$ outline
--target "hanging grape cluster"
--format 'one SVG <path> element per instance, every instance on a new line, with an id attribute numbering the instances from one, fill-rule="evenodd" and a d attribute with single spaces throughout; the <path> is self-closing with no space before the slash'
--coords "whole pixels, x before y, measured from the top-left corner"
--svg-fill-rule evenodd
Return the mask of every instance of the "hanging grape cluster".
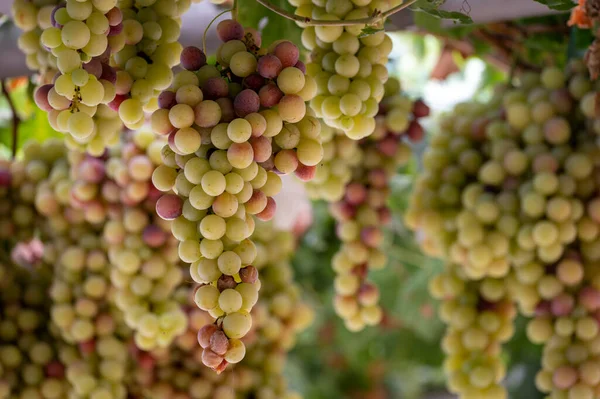
<path id="1" fill-rule="evenodd" d="M 595 176 L 599 151 L 597 143 L 596 89 L 581 61 L 573 61 L 565 71 L 550 66 L 539 73 L 523 73 L 514 86 L 500 87 L 490 102 L 461 104 L 440 123 L 441 132 L 433 137 L 423 159 L 425 171 L 418 180 L 406 221 L 419 232 L 423 249 L 449 262 L 448 272 L 433 281 L 431 289 L 435 296 L 445 299 L 440 315 L 449 326 L 443 348 L 449 355 L 445 368 L 451 389 L 462 397 L 504 398 L 508 394 L 498 385 L 504 374 L 499 344 L 510 338 L 510 307 L 516 305 L 521 313 L 532 318 L 527 333 L 534 343 L 544 344 L 542 368 L 536 380 L 537 388 L 553 397 L 592 398 L 597 395 L 599 383 L 589 362 L 597 356 L 598 325 L 594 317 L 597 307 L 598 291 L 594 284 L 595 273 L 594 266 L 598 259 L 598 229 L 596 213 L 598 188 Z M 499 329 L 487 330 L 496 324 L 480 321 L 491 309 L 500 319 Z M 452 303 L 462 295 L 468 295 L 471 299 Z M 464 308 L 470 302 L 475 309 Z"/>
<path id="2" fill-rule="evenodd" d="M 379 109 L 378 105 L 384 95 L 384 85 L 388 78 L 386 64 L 392 48 L 392 42 L 383 29 L 384 20 L 369 27 L 375 31 L 373 34 L 362 35 L 366 25 L 354 24 L 343 26 L 305 26 L 302 35 L 302 44 L 311 52 L 310 61 L 307 65 L 307 74 L 315 79 L 317 90 L 317 94 L 309 104 L 317 116 L 330 126 L 342 130 L 350 139 L 358 140 L 366 137 L 373 133 L 376 127 L 375 117 Z M 375 12 L 385 12 L 401 2 L 359 1 L 361 2 L 339 1 L 328 2 L 301 0 L 289 1 L 296 9 L 295 14 L 302 17 L 315 18 L 321 21 L 341 21 L 367 18 Z"/>
<path id="3" fill-rule="evenodd" d="M 168 135 L 168 144 L 162 151 L 163 163 L 153 173 L 153 184 L 161 191 L 169 192 L 159 199 L 156 209 L 159 216 L 172 222 L 172 232 L 179 241 L 179 257 L 189 264 L 191 277 L 200 285 L 194 294 L 197 306 L 210 313 L 217 321 L 204 327 L 199 334 L 204 364 L 221 371 L 230 363 L 237 363 L 243 358 L 245 350 L 241 339 L 250 331 L 252 324 L 251 310 L 257 301 L 260 283 L 254 262 L 256 258 L 256 247 L 252 239 L 255 223 L 254 216 L 264 221 L 273 218 L 276 207 L 273 197 L 281 188 L 280 174 L 295 173 L 309 179 L 322 156 L 319 120 L 307 114 L 305 102 L 311 99 L 315 91 L 310 79 L 305 78 L 297 47 L 288 41 L 275 43 L 267 54 L 260 49 L 260 35 L 246 31 L 234 20 L 224 20 L 217 27 L 217 32 L 223 43 L 217 52 L 217 65 L 206 64 L 206 55 L 197 47 L 184 48 L 180 62 L 185 69 L 176 76 L 171 90 L 164 91 L 158 98 L 159 108 L 151 117 L 153 129 L 157 134 Z"/>

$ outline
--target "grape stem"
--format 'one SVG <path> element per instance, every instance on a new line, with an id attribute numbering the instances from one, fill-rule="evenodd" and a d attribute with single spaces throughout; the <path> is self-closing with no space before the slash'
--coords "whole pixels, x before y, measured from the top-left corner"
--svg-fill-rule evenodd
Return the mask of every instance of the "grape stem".
<path id="1" fill-rule="evenodd" d="M 14 103 L 8 91 L 6 79 L 1 79 L 2 93 L 6 99 L 12 114 L 12 147 L 11 151 L 12 155 L 12 159 L 14 159 L 16 155 L 18 144 L 18 128 L 21 121 L 16 110 Z"/>
<path id="2" fill-rule="evenodd" d="M 287 19 L 301 23 L 306 26 L 341 26 L 364 25 L 373 25 L 384 20 L 388 17 L 407 8 L 416 2 L 418 0 L 410 0 L 383 13 L 376 9 L 371 16 L 366 18 L 345 20 L 319 20 L 308 17 L 304 17 L 292 14 L 279 7 L 272 4 L 267 0 L 255 0 L 261 5 L 279 15 Z"/>
<path id="3" fill-rule="evenodd" d="M 232 16 L 235 16 L 236 10 L 234 4 L 234 8 L 225 10 L 216 15 L 210 22 L 207 26 L 204 31 L 202 40 L 203 50 L 204 54 L 207 54 L 206 45 L 206 39 L 207 33 L 210 27 L 213 23 L 217 19 L 224 14 L 228 12 L 232 12 Z"/>

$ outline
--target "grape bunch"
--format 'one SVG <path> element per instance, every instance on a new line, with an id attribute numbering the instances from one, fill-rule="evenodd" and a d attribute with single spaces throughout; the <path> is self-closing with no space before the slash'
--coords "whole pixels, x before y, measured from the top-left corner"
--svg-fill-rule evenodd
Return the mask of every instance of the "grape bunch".
<path id="1" fill-rule="evenodd" d="M 41 42 L 42 31 L 53 26 L 51 17 L 55 6 L 60 2 L 57 0 L 44 0 L 40 1 L 20 0 L 13 1 L 11 12 L 15 25 L 24 32 L 18 39 L 18 47 L 26 55 L 26 64 L 29 69 L 40 74 L 39 80 L 42 84 L 51 83 L 57 71 L 57 61 L 55 56 L 45 48 Z"/>
<path id="2" fill-rule="evenodd" d="M 305 184 L 306 190 L 309 197 L 314 200 L 322 199 L 331 202 L 336 202 L 343 198 L 345 188 L 352 178 L 352 171 L 359 166 L 362 161 L 363 154 L 360 149 L 359 141 L 348 138 L 342 131 L 323 124 L 321 132 L 321 136 L 324 154 L 322 162 L 318 165 L 313 179 Z"/>
<path id="3" fill-rule="evenodd" d="M 154 170 L 153 181 L 156 188 L 167 193 L 158 200 L 156 208 L 158 215 L 172 222 L 172 233 L 179 241 L 179 255 L 184 262 L 191 263 L 190 274 L 193 280 L 200 284 L 195 293 L 196 305 L 218 320 L 199 331 L 199 341 L 204 349 L 203 361 L 208 366 L 221 372 L 229 363 L 237 363 L 244 357 L 245 347 L 240 339 L 246 335 L 252 326 L 251 310 L 258 298 L 259 281 L 257 269 L 252 265 L 256 257 L 256 247 L 251 238 L 255 225 L 254 216 L 264 221 L 273 218 L 276 206 L 273 196 L 281 190 L 281 174 L 295 173 L 305 180 L 311 179 L 317 163 L 322 159 L 322 148 L 319 140 L 320 122 L 307 114 L 305 102 L 313 98 L 315 86 L 305 76 L 297 47 L 286 41 L 275 44 L 267 54 L 261 55 L 260 36 L 254 32 L 245 32 L 240 24 L 232 20 L 224 20 L 217 27 L 217 33 L 224 42 L 217 51 L 217 65 L 207 64 L 205 54 L 196 47 L 185 48 L 181 55 L 181 65 L 186 69 L 175 76 L 172 88 L 159 94 L 159 109 L 154 112 L 151 119 L 153 129 L 157 134 L 168 135 L 168 144 L 162 151 L 163 163 Z"/>
<path id="4" fill-rule="evenodd" d="M 76 399 L 88 399 L 105 398 L 126 399 L 128 395 L 126 380 L 133 367 L 131 360 L 128 356 L 127 346 L 123 339 L 115 333 L 100 337 L 92 342 L 78 348 L 73 346 L 64 346 L 60 349 L 59 356 L 65 367 L 64 372 L 66 379 L 70 385 L 69 397 Z"/>
<path id="5" fill-rule="evenodd" d="M 174 338 L 184 332 L 187 326 L 187 319 L 179 304 L 173 298 L 174 290 L 182 283 L 183 277 L 175 240 L 170 233 L 169 225 L 153 214 L 153 208 L 148 209 L 128 207 L 124 207 L 121 212 L 110 219 L 104 226 L 104 238 L 109 247 L 108 258 L 111 266 L 110 281 L 114 289 L 114 304 L 123 312 L 124 320 L 128 327 L 134 331 L 134 339 L 138 349 L 147 350 L 170 345 Z"/>
<path id="6" fill-rule="evenodd" d="M 214 320 L 209 314 L 200 310 L 189 299 L 187 310 L 190 323 L 187 331 L 175 340 L 174 348 L 157 348 L 149 352 L 136 351 L 135 356 L 138 362 L 143 365 L 136 374 L 134 386 L 140 390 L 132 389 L 133 397 L 158 399 L 177 398 L 205 398 L 232 399 L 238 397 L 279 398 L 294 399 L 300 396 L 289 390 L 283 374 L 283 367 L 287 353 L 294 345 L 296 335 L 310 324 L 313 314 L 311 309 L 302 301 L 300 287 L 293 283 L 292 269 L 289 263 L 295 244 L 291 233 L 276 229 L 269 223 L 258 222 L 254 237 L 257 248 L 256 267 L 261 271 L 261 296 L 252 311 L 253 319 L 252 330 L 242 339 L 248 351 L 244 359 L 234 367 L 218 374 L 196 366 L 202 362 L 203 348 L 198 346 L 197 331 Z M 181 287 L 186 297 L 194 296 L 188 287 Z"/>
<path id="7" fill-rule="evenodd" d="M 178 41 L 180 34 L 181 16 L 189 9 L 191 2 L 187 0 L 152 0 L 143 2 L 125 1 L 118 2 L 123 17 L 118 33 L 110 47 L 113 54 L 111 59 L 116 69 L 115 80 L 115 89 L 116 95 L 111 107 L 118 111 L 120 118 L 129 129 L 137 130 L 145 123 L 144 111 L 151 112 L 157 108 L 157 95 L 169 87 L 173 78 L 172 68 L 178 64 L 182 46 Z"/>
<path id="8" fill-rule="evenodd" d="M 516 298 L 536 293 L 537 299 L 535 314 L 527 327 L 527 334 L 532 343 L 543 344 L 543 352 L 541 362 L 542 368 L 536 376 L 536 386 L 542 392 L 553 395 L 562 395 L 569 398 L 596 398 L 600 392 L 600 370 L 599 366 L 600 346 L 600 329 L 598 321 L 600 306 L 597 263 L 600 258 L 594 253 L 581 252 L 581 248 L 571 247 L 566 251 L 564 257 L 553 267 L 540 271 L 541 276 L 536 284 L 530 284 L 524 292 L 518 291 L 523 284 L 511 287 Z"/>
<path id="9" fill-rule="evenodd" d="M 335 254 L 332 263 L 336 276 L 334 283 L 336 294 L 334 301 L 335 312 L 344 319 L 347 328 L 353 331 L 359 331 L 367 325 L 377 325 L 382 317 L 382 309 L 378 306 L 379 292 L 375 285 L 367 281 L 368 271 L 379 269 L 385 266 L 387 259 L 382 250 L 383 242 L 383 226 L 390 222 L 391 213 L 387 206 L 387 201 L 390 194 L 388 184 L 400 165 L 407 163 L 411 153 L 410 148 L 404 138 L 416 141 L 420 140 L 422 131 L 418 119 L 427 113 L 412 111 L 417 107 L 406 97 L 401 95 L 399 82 L 391 78 L 386 85 L 386 94 L 377 117 L 377 127 L 370 137 L 359 142 L 359 163 L 350 169 L 350 175 L 341 192 L 335 196 L 336 200 L 331 206 L 331 212 L 337 222 L 336 231 L 342 243 L 340 250 Z M 324 181 L 325 192 L 332 193 L 329 181 Z M 420 101 L 417 105 L 423 107 Z M 334 162 L 342 159 L 333 159 Z"/>
<path id="10" fill-rule="evenodd" d="M 543 367 L 536 380 L 537 388 L 553 397 L 595 397 L 598 391 L 594 368 L 585 363 L 597 356 L 594 345 L 599 336 L 595 313 L 597 309 L 597 289 L 594 285 L 595 265 L 600 258 L 598 231 L 598 183 L 595 177 L 598 161 L 597 135 L 600 131 L 596 111 L 596 91 L 582 62 L 575 59 L 565 70 L 550 66 L 539 73 L 523 73 L 513 87 L 500 86 L 489 103 L 463 103 L 440 122 L 441 133 L 434 136 L 423 160 L 425 172 L 418 180 L 406 221 L 419 232 L 423 249 L 453 264 L 453 273 L 469 284 L 486 285 L 515 305 L 522 314 L 533 318 L 528 327 L 528 334 L 533 343 L 544 344 Z M 438 297 L 446 295 L 451 280 L 436 281 L 432 290 Z M 463 397 L 470 397 L 473 380 L 466 385 L 449 382 Z M 451 310 L 444 315 L 450 331 L 455 327 Z"/>
<path id="11" fill-rule="evenodd" d="M 10 262 L 1 261 L 0 267 L 0 398 L 29 397 L 48 399 L 57 399 L 66 397 L 68 390 L 68 384 L 64 377 L 64 366 L 58 357 L 58 345 L 52 334 L 51 324 L 48 319 L 49 309 L 45 294 L 51 277 L 48 268 L 27 269 Z"/>
<path id="12" fill-rule="evenodd" d="M 115 97 L 116 70 L 109 65 L 112 37 L 119 34 L 118 30 L 122 20 L 122 14 L 115 0 L 78 1 L 72 0 L 55 7 L 51 14 L 51 26 L 44 29 L 40 39 L 42 45 L 56 57 L 56 64 L 59 72 L 52 83 L 40 86 L 36 91 L 35 100 L 39 107 L 48 112 L 50 123 L 56 130 L 67 133 L 66 140 L 70 147 L 83 147 L 97 156 L 108 145 L 115 142 L 120 125 L 117 115 L 108 105 Z"/>
<path id="13" fill-rule="evenodd" d="M 382 20 L 371 27 L 378 30 L 373 34 L 362 35 L 366 25 L 356 24 L 345 26 L 305 26 L 302 35 L 302 42 L 305 48 L 311 51 L 310 62 L 307 66 L 307 74 L 313 77 L 317 86 L 317 95 L 309 104 L 319 118 L 332 127 L 342 130 L 351 139 L 358 140 L 366 137 L 373 133 L 376 127 L 375 117 L 378 112 L 378 105 L 384 95 L 384 85 L 388 78 L 386 64 L 392 48 L 392 40 L 384 33 Z M 389 2 L 367 1 L 356 2 L 344 1 L 335 1 L 329 2 L 302 0 L 290 0 L 290 4 L 296 7 L 295 15 L 329 21 L 340 21 L 367 18 L 377 11 L 384 12 L 402 2 L 394 1 Z"/>
<path id="14" fill-rule="evenodd" d="M 448 264 L 444 272 L 434 277 L 430 283 L 430 293 L 436 298 L 442 301 L 439 311 L 441 320 L 448 326 L 441 345 L 446 357 L 444 364 L 444 371 L 447 376 L 447 384 L 451 392 L 458 394 L 460 398 L 469 399 L 481 398 L 490 399 L 507 399 L 507 392 L 501 383 L 506 374 L 506 368 L 501 358 L 502 350 L 501 345 L 509 340 L 514 334 L 513 321 L 517 313 L 504 279 L 487 278 L 477 281 L 471 281 L 458 265 Z"/>

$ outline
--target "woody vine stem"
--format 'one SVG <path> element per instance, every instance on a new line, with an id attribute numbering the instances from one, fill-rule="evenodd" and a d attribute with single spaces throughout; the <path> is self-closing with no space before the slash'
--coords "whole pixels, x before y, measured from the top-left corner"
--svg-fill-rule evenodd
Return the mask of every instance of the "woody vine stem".
<path id="1" fill-rule="evenodd" d="M 418 0 L 410 0 L 385 12 L 375 10 L 371 16 L 366 18 L 346 20 L 319 20 L 292 14 L 281 8 L 272 4 L 267 0 L 255 0 L 260 4 L 266 8 L 287 19 L 295 21 L 307 26 L 341 26 L 364 25 L 373 25 L 385 20 L 388 17 L 407 8 L 416 2 Z"/>

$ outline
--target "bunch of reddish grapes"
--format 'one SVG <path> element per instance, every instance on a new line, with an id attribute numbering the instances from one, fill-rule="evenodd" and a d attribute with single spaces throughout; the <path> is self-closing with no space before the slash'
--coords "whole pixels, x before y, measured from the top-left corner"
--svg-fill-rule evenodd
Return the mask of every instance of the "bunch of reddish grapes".
<path id="1" fill-rule="evenodd" d="M 333 267 L 337 275 L 334 283 L 336 294 L 334 302 L 335 310 L 345 321 L 347 328 L 353 331 L 362 330 L 364 326 L 378 324 L 382 317 L 382 309 L 378 306 L 379 294 L 377 287 L 367 281 L 368 270 L 384 268 L 387 260 L 383 250 L 383 227 L 391 220 L 391 213 L 386 203 L 390 195 L 389 180 L 396 174 L 398 167 L 408 162 L 411 153 L 410 148 L 404 138 L 413 141 L 421 140 L 422 132 L 418 119 L 428 113 L 418 109 L 428 110 L 420 101 L 414 104 L 401 94 L 399 83 L 396 79 L 390 79 L 386 87 L 387 91 L 377 118 L 377 126 L 374 133 L 368 138 L 359 143 L 361 155 L 359 164 L 351 169 L 352 174 L 344 189 L 344 197 L 331 205 L 331 211 L 337 222 L 337 234 L 342 242 L 341 249 L 333 257 Z"/>
<path id="2" fill-rule="evenodd" d="M 305 77 L 297 46 L 285 41 L 274 44 L 266 55 L 260 48 L 260 35 L 245 31 L 238 22 L 227 20 L 218 24 L 217 33 L 224 43 L 217 51 L 217 65 L 207 64 L 205 55 L 196 47 L 188 47 L 181 53 L 181 64 L 186 70 L 175 76 L 172 88 L 159 96 L 159 108 L 152 116 L 152 127 L 157 134 L 168 135 L 168 145 L 163 150 L 163 163 L 153 173 L 153 184 L 161 191 L 174 191 L 159 199 L 156 207 L 158 215 L 172 221 L 172 233 L 180 241 L 179 254 L 182 260 L 191 264 L 190 275 L 200 285 L 195 292 L 195 303 L 217 320 L 200 331 L 199 340 L 204 348 L 203 361 L 208 366 L 221 371 L 230 363 L 237 363 L 244 357 L 245 347 L 241 340 L 252 327 L 251 311 L 258 298 L 258 272 L 252 264 L 256 257 L 256 247 L 251 238 L 255 225 L 254 216 L 262 220 L 272 219 L 276 206 L 272 197 L 282 189 L 279 174 L 295 173 L 305 180 L 312 178 L 316 164 L 322 159 L 322 148 L 319 140 L 320 121 L 306 114 L 306 103 L 315 93 L 314 81 Z"/>

